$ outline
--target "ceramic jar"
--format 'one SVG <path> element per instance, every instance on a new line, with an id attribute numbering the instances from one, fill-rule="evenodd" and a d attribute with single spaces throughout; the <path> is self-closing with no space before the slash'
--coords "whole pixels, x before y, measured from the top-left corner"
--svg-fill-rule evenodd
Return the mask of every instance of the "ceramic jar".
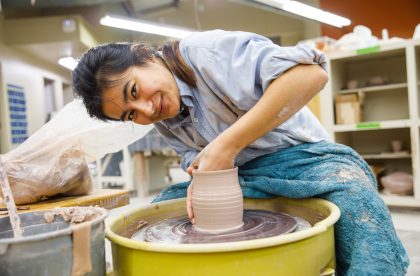
<path id="1" fill-rule="evenodd" d="M 232 169 L 217 171 L 206 171 L 200 172 L 194 169 L 192 182 L 193 186 L 192 200 L 192 204 L 195 220 L 195 226 L 197 230 L 201 231 L 218 233 L 219 232 L 225 232 L 239 228 L 243 225 L 243 197 L 238 178 L 238 167 Z"/>

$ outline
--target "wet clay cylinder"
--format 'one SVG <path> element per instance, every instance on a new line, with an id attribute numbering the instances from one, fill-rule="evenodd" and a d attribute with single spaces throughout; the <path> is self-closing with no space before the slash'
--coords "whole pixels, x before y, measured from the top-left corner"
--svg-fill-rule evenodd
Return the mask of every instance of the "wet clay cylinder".
<path id="1" fill-rule="evenodd" d="M 192 182 L 193 186 L 192 203 L 195 219 L 195 226 L 197 230 L 212 233 L 227 232 L 239 228 L 243 226 L 243 197 L 238 178 L 238 167 L 232 169 L 217 171 L 206 171 L 200 172 L 194 169 Z"/>

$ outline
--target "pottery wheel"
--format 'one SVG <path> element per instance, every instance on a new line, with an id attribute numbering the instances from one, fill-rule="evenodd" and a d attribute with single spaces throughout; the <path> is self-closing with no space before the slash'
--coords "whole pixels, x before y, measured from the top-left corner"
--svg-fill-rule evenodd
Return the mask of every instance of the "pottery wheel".
<path id="1" fill-rule="evenodd" d="M 141 241 L 145 241 L 157 243 L 174 243 L 178 244 L 205 243 L 212 243 L 238 241 L 248 240 L 271 237 L 292 232 L 298 227 L 302 227 L 302 218 L 299 222 L 294 217 L 284 213 L 273 212 L 264 210 L 244 210 L 244 225 L 240 228 L 227 232 L 214 234 L 197 231 L 186 216 L 177 217 L 166 219 L 143 228 L 133 235 L 132 239 Z M 305 228 L 309 228 L 311 224 L 303 222 Z"/>

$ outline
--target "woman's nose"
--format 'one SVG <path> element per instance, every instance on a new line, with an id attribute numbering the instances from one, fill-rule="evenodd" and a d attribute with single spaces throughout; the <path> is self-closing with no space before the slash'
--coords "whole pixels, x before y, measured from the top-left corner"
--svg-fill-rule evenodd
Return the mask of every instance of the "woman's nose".
<path id="1" fill-rule="evenodd" d="M 136 102 L 136 106 L 135 108 L 140 112 L 147 117 L 153 117 L 154 113 L 154 108 L 153 103 L 150 99 L 149 101 L 140 101 Z"/>

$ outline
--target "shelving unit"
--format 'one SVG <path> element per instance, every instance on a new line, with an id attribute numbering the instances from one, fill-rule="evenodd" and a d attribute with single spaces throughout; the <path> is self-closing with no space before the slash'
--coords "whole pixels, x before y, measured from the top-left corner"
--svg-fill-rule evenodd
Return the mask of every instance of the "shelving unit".
<path id="1" fill-rule="evenodd" d="M 420 40 L 408 40 L 408 41 L 353 51 L 326 54 L 328 59 L 329 82 L 321 93 L 321 120 L 336 142 L 350 146 L 354 149 L 372 166 L 382 166 L 387 172 L 400 171 L 412 174 L 414 181 L 414 194 L 402 196 L 398 195 L 382 195 L 385 202 L 391 206 L 420 207 L 420 115 Z M 335 117 L 335 98 L 339 95 L 347 95 L 356 93 L 362 104 L 362 121 L 352 124 L 337 124 Z M 393 152 L 391 145 L 392 140 L 401 140 L 404 148 L 398 152 Z M 379 76 L 385 81 L 379 85 L 368 86 L 370 80 Z M 360 87 L 348 89 L 349 81 L 356 80 Z"/>

